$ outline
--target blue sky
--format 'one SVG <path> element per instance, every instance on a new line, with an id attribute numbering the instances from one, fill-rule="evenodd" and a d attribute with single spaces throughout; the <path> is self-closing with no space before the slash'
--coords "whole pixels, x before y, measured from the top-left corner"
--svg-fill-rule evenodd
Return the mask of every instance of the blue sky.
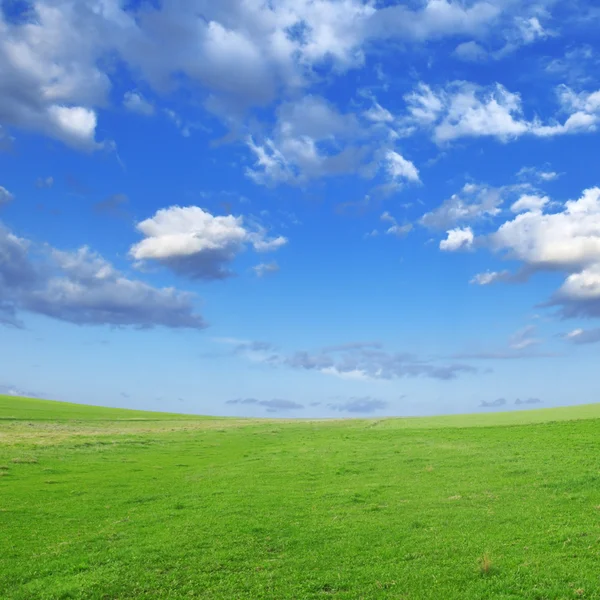
<path id="1" fill-rule="evenodd" d="M 598 177 L 600 106 L 600 10 L 587 1 L 437 0 L 378 2 L 359 0 L 261 0 L 125 2 L 114 0 L 2 2 L 0 31 L 0 393 L 19 393 L 86 403 L 209 414 L 300 417 L 435 414 L 597 402 L 595 377 L 600 328 L 600 181 Z"/>

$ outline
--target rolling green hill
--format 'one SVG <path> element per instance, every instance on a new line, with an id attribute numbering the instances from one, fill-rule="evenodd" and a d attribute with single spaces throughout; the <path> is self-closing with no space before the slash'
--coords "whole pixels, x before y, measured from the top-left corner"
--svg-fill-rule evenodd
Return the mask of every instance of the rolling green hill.
<path id="1" fill-rule="evenodd" d="M 66 421 L 168 421 L 177 420 L 190 421 L 224 418 L 161 412 L 143 411 L 28 398 L 0 395 L 0 419 L 61 422 Z M 565 421 L 600 418 L 600 403 L 553 408 L 535 409 L 516 411 L 449 415 L 430 417 L 393 418 L 375 419 L 362 419 L 371 422 L 377 421 L 378 425 L 388 428 L 426 428 L 498 426 L 531 424 L 558 421 Z M 347 421 L 342 418 L 330 421 Z M 297 422 L 303 420 L 293 419 Z"/>
<path id="2" fill-rule="evenodd" d="M 200 418 L 186 415 L 112 408 L 63 402 L 0 395 L 0 419 L 42 421 L 70 421 L 74 420 L 87 421 L 99 421 L 158 420 L 165 421 L 169 420 L 194 419 Z"/>
<path id="3" fill-rule="evenodd" d="M 249 599 L 387 598 L 420 600 L 600 598 L 600 405 L 503 413 L 414 419 L 298 420 L 219 419 L 103 408 L 0 396 L 0 599 L 103 599 L 156 598 Z"/>

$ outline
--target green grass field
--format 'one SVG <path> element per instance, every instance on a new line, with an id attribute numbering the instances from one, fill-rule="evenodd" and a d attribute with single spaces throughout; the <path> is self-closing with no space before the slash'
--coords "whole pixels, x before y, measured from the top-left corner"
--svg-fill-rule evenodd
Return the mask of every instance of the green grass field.
<path id="1" fill-rule="evenodd" d="M 600 598 L 600 405 L 509 413 L 416 419 L 298 421 L 207 418 L 120 410 L 0 396 L 0 598 L 25 600 L 71 598 L 92 599 L 167 598 L 240 599 L 387 598 L 421 600 Z"/>

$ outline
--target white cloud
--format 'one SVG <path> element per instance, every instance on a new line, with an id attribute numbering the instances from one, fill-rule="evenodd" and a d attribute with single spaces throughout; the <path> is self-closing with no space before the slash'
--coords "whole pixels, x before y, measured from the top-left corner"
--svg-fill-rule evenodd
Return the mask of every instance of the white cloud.
<path id="1" fill-rule="evenodd" d="M 567 201 L 559 212 L 545 213 L 542 208 L 521 213 L 503 224 L 496 232 L 489 235 L 485 241 L 493 249 L 504 254 L 507 258 L 520 261 L 523 265 L 518 276 L 500 273 L 479 274 L 472 282 L 484 285 L 497 281 L 524 281 L 533 273 L 537 271 L 564 272 L 568 277 L 547 304 L 560 307 L 561 314 L 565 317 L 600 317 L 600 187 L 586 189 L 579 199 Z"/>
<path id="2" fill-rule="evenodd" d="M 491 236 L 492 246 L 498 250 L 508 250 L 511 256 L 535 267 L 555 269 L 577 269 L 600 261 L 600 188 L 589 188 L 579 200 L 567 202 L 561 212 L 550 214 L 538 212 L 528 212 L 517 215 L 514 219 L 503 224 L 496 233 Z"/>
<path id="3" fill-rule="evenodd" d="M 413 227 L 412 223 L 406 223 L 402 225 L 399 225 L 396 220 L 389 212 L 385 211 L 380 218 L 383 221 L 391 223 L 391 226 L 384 232 L 389 235 L 394 235 L 398 237 L 403 237 L 412 231 Z M 376 230 L 370 234 L 373 235 L 377 235 L 378 233 Z"/>
<path id="4" fill-rule="evenodd" d="M 578 111 L 568 117 L 564 124 L 559 123 L 551 125 L 534 124 L 531 130 L 533 134 L 539 137 L 549 137 L 566 134 L 592 132 L 596 130 L 596 125 L 598 121 L 598 115 L 586 113 L 582 111 Z"/>
<path id="5" fill-rule="evenodd" d="M 517 17 L 516 20 L 521 38 L 524 43 L 529 44 L 541 38 L 542 39 L 548 37 L 549 33 L 542 26 L 538 18 L 534 16 L 529 18 Z"/>
<path id="6" fill-rule="evenodd" d="M 581 328 L 576 328 L 578 329 L 573 330 L 565 335 L 564 337 L 568 339 L 572 339 L 580 337 L 584 332 L 585 331 Z"/>
<path id="7" fill-rule="evenodd" d="M 414 164 L 393 150 L 386 151 L 386 168 L 393 181 L 397 181 L 403 179 L 413 182 L 420 182 L 418 171 Z"/>
<path id="8" fill-rule="evenodd" d="M 194 312 L 191 294 L 178 291 L 172 288 L 155 288 L 139 280 L 131 279 L 115 269 L 109 262 L 85 246 L 74 252 L 65 252 L 46 246 L 38 246 L 25 239 L 19 238 L 0 224 L 0 323 L 20 326 L 19 313 L 30 312 L 80 325 L 132 326 L 139 328 L 148 328 L 156 326 L 200 329 L 206 326 L 201 316 Z"/>
<path id="9" fill-rule="evenodd" d="M 503 31 L 508 43 L 529 43 L 548 34 L 540 21 L 543 13 L 534 6 L 497 0 L 427 0 L 417 3 L 384 6 L 369 0 L 279 0 L 275 2 L 224 0 L 220 2 L 166 0 L 134 7 L 115 0 L 35 0 L 28 20 L 16 22 L 0 16 L 0 73 L 3 83 L 0 93 L 0 114 L 5 125 L 31 129 L 88 151 L 100 147 L 95 138 L 99 111 L 109 105 L 115 63 L 120 60 L 129 71 L 159 94 L 180 86 L 193 90 L 202 103 L 232 126 L 244 122 L 249 108 L 270 106 L 279 97 L 299 97 L 317 80 L 365 65 L 365 53 L 390 40 L 412 43 L 434 42 L 446 38 L 461 38 L 457 54 L 474 56 L 479 44 Z M 152 106 L 136 91 L 125 93 L 124 106 L 143 114 L 151 114 Z M 389 111 L 377 104 L 363 116 L 373 122 L 391 123 Z"/>
<path id="10" fill-rule="evenodd" d="M 269 274 L 275 273 L 279 271 L 280 269 L 279 265 L 274 261 L 268 263 L 261 263 L 252 267 L 252 268 L 255 273 L 257 277 L 263 277 Z"/>
<path id="11" fill-rule="evenodd" d="M 514 350 L 523 350 L 529 347 L 540 344 L 542 342 L 535 337 L 536 329 L 535 325 L 528 325 L 518 331 L 510 337 L 509 344 L 510 348 Z"/>
<path id="12" fill-rule="evenodd" d="M 572 46 L 567 49 L 562 57 L 549 59 L 547 64 L 544 70 L 546 74 L 557 77 L 563 82 L 573 83 L 579 87 L 587 83 L 595 81 L 592 74 L 600 62 L 600 58 L 595 50 L 590 45 L 584 44 L 579 46 Z"/>
<path id="13" fill-rule="evenodd" d="M 147 116 L 154 114 L 155 110 L 153 105 L 148 101 L 138 92 L 133 91 L 129 91 L 124 94 L 123 104 L 125 108 L 132 112 Z"/>
<path id="14" fill-rule="evenodd" d="M 48 116 L 47 133 L 61 140 L 70 145 L 83 149 L 95 149 L 103 146 L 95 141 L 95 133 L 97 122 L 97 117 L 95 111 L 82 107 L 72 107 L 53 105 L 47 109 Z"/>
<path id="15" fill-rule="evenodd" d="M 549 304 L 561 306 L 561 311 L 564 317 L 587 317 L 600 318 L 600 263 L 595 263 L 589 267 L 585 268 L 579 272 L 569 275 L 561 287 L 554 295 Z"/>
<path id="16" fill-rule="evenodd" d="M 558 86 L 558 95 L 561 103 L 565 108 L 567 110 L 574 112 L 581 111 L 585 113 L 595 113 L 600 110 L 600 91 L 591 92 L 583 91 L 579 93 L 574 92 L 571 88 L 565 85 Z"/>
<path id="17" fill-rule="evenodd" d="M 0 186 L 0 206 L 7 204 L 13 200 L 14 198 L 13 194 L 8 191 L 7 189 L 2 186 Z"/>
<path id="18" fill-rule="evenodd" d="M 394 235 L 398 237 L 403 237 L 412 231 L 413 225 L 409 223 L 402 225 L 393 225 L 386 230 L 386 234 L 390 235 Z"/>
<path id="19" fill-rule="evenodd" d="M 458 228 L 447 231 L 447 239 L 441 241 L 439 245 L 440 250 L 451 252 L 461 250 L 467 250 L 472 247 L 474 239 L 474 235 L 472 230 L 469 226 L 465 228 Z"/>
<path id="20" fill-rule="evenodd" d="M 266 139 L 263 145 L 257 144 L 252 137 L 248 137 L 247 143 L 250 150 L 254 153 L 256 160 L 255 164 L 253 168 L 246 168 L 246 174 L 254 181 L 259 184 L 263 184 L 267 185 L 281 183 L 297 183 L 299 179 L 298 171 L 291 166 L 286 158 L 271 139 Z"/>
<path id="21" fill-rule="evenodd" d="M 138 231 L 144 235 L 144 239 L 130 248 L 130 255 L 137 261 L 156 261 L 181 274 L 200 279 L 222 279 L 232 275 L 227 266 L 248 246 L 252 246 L 257 252 L 266 252 L 275 250 L 288 242 L 284 237 L 268 238 L 264 229 L 259 227 L 245 227 L 243 217 L 227 216 L 215 216 L 197 206 L 180 207 L 173 206 L 158 211 L 154 216 L 137 224 Z"/>
<path id="22" fill-rule="evenodd" d="M 271 252 L 277 250 L 287 244 L 288 240 L 284 236 L 280 236 L 273 238 L 266 238 L 267 234 L 265 228 L 258 228 L 254 231 L 247 231 L 247 239 L 252 245 L 256 252 Z"/>
<path id="23" fill-rule="evenodd" d="M 510 280 L 511 276 L 510 271 L 504 270 L 503 271 L 497 272 L 488 271 L 483 273 L 476 274 L 471 280 L 470 283 L 482 286 L 486 286 L 498 282 Z"/>
<path id="24" fill-rule="evenodd" d="M 343 114 L 333 105 L 321 97 L 309 95 L 297 100 L 284 103 L 276 111 L 277 120 L 271 134 L 258 144 L 252 137 L 247 140 L 248 147 L 254 154 L 256 161 L 254 166 L 246 170 L 247 175 L 257 183 L 268 185 L 282 183 L 294 184 L 303 183 L 311 179 L 359 170 L 371 148 L 360 148 L 356 142 L 371 135 L 354 114 Z"/>
<path id="25" fill-rule="evenodd" d="M 316 140 L 322 140 L 339 138 L 343 139 L 353 137 L 359 131 L 359 125 L 356 118 L 353 114 L 343 114 L 332 104 L 322 97 L 313 95 L 306 95 L 298 100 L 283 103 L 277 110 L 277 132 L 282 137 L 296 138 L 307 137 Z"/>
<path id="26" fill-rule="evenodd" d="M 384 117 L 375 119 L 368 111 L 356 114 L 342 112 L 335 106 L 321 97 L 308 95 L 293 101 L 286 102 L 277 109 L 275 125 L 269 135 L 258 141 L 252 137 L 247 138 L 247 144 L 255 159 L 254 166 L 246 168 L 246 174 L 257 183 L 265 185 L 289 184 L 300 185 L 314 179 L 335 175 L 351 173 L 370 179 L 383 172 L 385 180 L 381 191 L 396 191 L 406 182 L 419 183 L 419 173 L 415 165 L 392 148 L 396 135 Z"/>
<path id="27" fill-rule="evenodd" d="M 392 379 L 407 377 L 431 377 L 443 380 L 452 380 L 461 373 L 476 372 L 476 369 L 463 364 L 436 364 L 432 361 L 421 359 L 408 353 L 385 351 L 379 343 L 362 343 L 358 342 L 325 348 L 314 354 L 304 351 L 296 352 L 291 355 L 272 354 L 268 361 L 274 365 L 283 365 L 297 369 L 312 370 L 345 379 L 372 380 Z"/>
<path id="28" fill-rule="evenodd" d="M 485 218 L 497 216 L 500 212 L 500 207 L 504 202 L 506 198 L 522 190 L 525 186 L 506 186 L 497 188 L 467 182 L 459 193 L 453 195 L 434 210 L 423 215 L 419 221 L 421 225 L 434 229 L 446 229 L 460 222 L 475 221 Z"/>
<path id="29" fill-rule="evenodd" d="M 365 371 L 357 369 L 347 370 L 348 371 L 340 370 L 334 366 L 330 367 L 326 367 L 320 370 L 321 373 L 334 376 L 344 380 L 357 381 L 367 381 L 371 379 L 371 378 Z"/>
<path id="30" fill-rule="evenodd" d="M 514 52 L 520 47 L 526 45 L 530 45 L 540 40 L 543 40 L 555 34 L 544 28 L 537 15 L 528 17 L 518 16 L 513 19 L 513 26 L 505 32 L 506 42 L 504 46 L 492 54 L 495 59 L 499 59 L 509 54 Z"/>
<path id="31" fill-rule="evenodd" d="M 485 92 L 475 86 L 463 85 L 453 94 L 447 98 L 447 107 L 445 116 L 435 128 L 434 135 L 436 142 L 447 142 L 462 137 L 494 136 L 504 141 L 520 136 L 527 131 L 527 125 L 520 119 L 521 111 L 521 100 L 519 95 L 510 92 L 500 84 L 496 84 L 492 89 Z"/>
<path id="32" fill-rule="evenodd" d="M 4 124 L 40 132 L 79 149 L 93 150 L 102 146 L 94 140 L 97 118 L 95 108 L 105 103 L 110 84 L 109 76 L 98 67 L 98 61 L 113 36 L 111 29 L 114 25 L 108 10 L 103 12 L 101 22 L 98 15 L 88 3 L 62 3 L 58 6 L 54 3 L 38 1 L 32 7 L 35 17 L 24 23 L 7 23 L 0 14 L 0 72 L 3 84 L 0 94 L 0 115 Z"/>
<path id="33" fill-rule="evenodd" d="M 422 5 L 422 10 L 412 10 L 401 3 L 380 9 L 373 17 L 371 26 L 376 36 L 404 38 L 419 41 L 446 36 L 476 36 L 483 35 L 489 26 L 493 24 L 501 14 L 503 9 L 500 3 L 485 1 L 474 2 L 467 5 L 449 0 L 426 0 Z"/>
<path id="34" fill-rule="evenodd" d="M 363 113 L 364 117 L 368 120 L 377 123 L 390 123 L 394 121 L 394 117 L 391 112 L 383 107 L 377 102 L 375 101 L 371 107 Z"/>
<path id="35" fill-rule="evenodd" d="M 573 343 L 580 345 L 596 343 L 600 342 L 600 328 L 596 328 L 587 330 L 580 328 L 578 328 L 567 333 L 563 337 L 564 339 Z"/>
<path id="36" fill-rule="evenodd" d="M 421 82 L 414 91 L 406 95 L 407 115 L 403 120 L 406 128 L 420 126 L 431 130 L 435 142 L 442 145 L 464 137 L 494 137 L 503 142 L 507 142 L 525 135 L 544 137 L 595 131 L 600 113 L 600 92 L 576 94 L 563 85 L 559 89 L 559 99 L 563 109 L 568 115 L 562 124 L 555 119 L 545 123 L 536 117 L 528 120 L 524 115 L 521 96 L 508 90 L 499 83 L 486 88 L 472 83 L 460 81 L 435 90 Z"/>
<path id="37" fill-rule="evenodd" d="M 522 16 L 517 16 L 513 18 L 511 23 L 506 26 L 502 32 L 504 39 L 503 45 L 497 49 L 493 50 L 487 50 L 480 45 L 477 41 L 473 40 L 461 43 L 455 48 L 453 55 L 464 62 L 481 63 L 490 59 L 499 60 L 512 53 L 522 46 L 531 44 L 540 40 L 545 39 L 554 34 L 544 28 L 538 17 L 534 15 L 526 17 Z"/>
<path id="38" fill-rule="evenodd" d="M 481 45 L 474 41 L 467 42 L 464 42 L 458 45 L 452 54 L 459 59 L 466 62 L 484 62 L 488 57 L 488 53 Z"/>
<path id="39" fill-rule="evenodd" d="M 560 177 L 560 174 L 554 171 L 541 169 L 534 167 L 524 167 L 519 170 L 516 176 L 523 180 L 531 179 L 542 182 L 547 182 L 552 181 Z"/>
<path id="40" fill-rule="evenodd" d="M 407 105 L 407 109 L 412 119 L 420 124 L 425 125 L 433 124 L 437 120 L 444 110 L 444 98 L 440 95 L 434 93 L 431 87 L 423 83 L 419 83 L 416 87 L 416 89 L 404 97 Z"/>
<path id="41" fill-rule="evenodd" d="M 511 211 L 515 213 L 528 212 L 526 211 L 535 212 L 541 212 L 550 200 L 547 196 L 542 197 L 534 195 L 526 194 L 519 198 L 511 207 Z"/>
<path id="42" fill-rule="evenodd" d="M 165 1 L 159 9 L 148 8 L 139 14 L 136 25 L 129 34 L 127 45 L 121 45 L 127 60 L 143 72 L 156 85 L 166 84 L 172 73 L 182 73 L 192 80 L 200 83 L 219 96 L 221 102 L 239 105 L 263 105 L 271 101 L 280 88 L 297 90 L 313 78 L 315 67 L 340 72 L 363 65 L 365 52 L 371 42 L 393 38 L 406 41 L 419 42 L 451 36 L 484 37 L 503 14 L 507 12 L 506 24 L 511 30 L 519 27 L 508 15 L 515 9 L 494 1 L 479 1 L 467 6 L 448 0 L 427 0 L 413 9 L 401 5 L 381 7 L 367 0 L 282 0 L 276 2 L 240 2 L 228 0 L 218 3 L 179 2 Z"/>

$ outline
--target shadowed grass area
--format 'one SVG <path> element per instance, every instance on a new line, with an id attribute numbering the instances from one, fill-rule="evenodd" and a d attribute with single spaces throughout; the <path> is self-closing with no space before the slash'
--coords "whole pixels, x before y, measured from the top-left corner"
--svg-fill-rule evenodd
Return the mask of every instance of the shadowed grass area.
<path id="1" fill-rule="evenodd" d="M 219 419 L 127 411 L 0 397 L 0 486 L 0 599 L 200 598 L 213 599 L 393 598 L 419 600 L 600 598 L 600 409 L 599 405 L 509 413 L 416 419 L 309 421 Z"/>

